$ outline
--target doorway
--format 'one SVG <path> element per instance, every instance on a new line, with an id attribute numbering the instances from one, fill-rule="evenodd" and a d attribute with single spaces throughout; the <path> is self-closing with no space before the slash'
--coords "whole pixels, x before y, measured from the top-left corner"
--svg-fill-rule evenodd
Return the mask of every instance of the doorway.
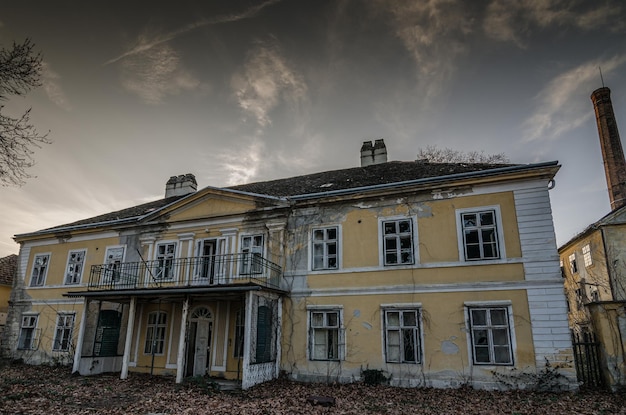
<path id="1" fill-rule="evenodd" d="M 213 316 L 210 310 L 206 306 L 202 306 L 195 309 L 191 315 L 189 325 L 189 333 L 187 347 L 186 371 L 186 376 L 203 376 L 207 374 L 210 369 L 211 345 L 213 330 Z"/>

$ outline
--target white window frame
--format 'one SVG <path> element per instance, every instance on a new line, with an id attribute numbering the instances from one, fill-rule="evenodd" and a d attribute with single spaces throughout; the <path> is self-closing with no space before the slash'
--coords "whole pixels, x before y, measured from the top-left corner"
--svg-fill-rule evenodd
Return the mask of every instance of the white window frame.
<path id="1" fill-rule="evenodd" d="M 57 314 L 57 320 L 55 330 L 55 334 L 53 342 L 52 351 L 59 352 L 69 351 L 72 346 L 72 340 L 75 318 L 75 313 L 61 312 Z"/>
<path id="2" fill-rule="evenodd" d="M 177 241 L 163 241 L 155 244 L 155 260 L 153 274 L 153 278 L 157 281 L 170 281 L 175 279 L 177 270 L 173 263 L 175 262 L 179 255 L 178 250 L 179 245 Z M 173 246 L 173 252 L 169 252 L 168 246 Z M 160 250 L 161 247 L 165 247 L 165 252 L 161 253 Z M 166 270 L 169 269 L 166 276 L 161 275 L 166 272 L 162 270 Z M 161 264 L 160 261 L 164 261 Z"/>
<path id="3" fill-rule="evenodd" d="M 125 260 L 126 250 L 126 245 L 114 245 L 112 246 L 107 246 L 105 252 L 104 262 L 105 266 L 104 279 L 104 283 L 116 283 L 120 282 L 123 275 L 123 271 L 121 269 Z M 118 251 L 121 250 L 122 252 L 121 259 L 114 255 L 114 251 Z"/>
<path id="4" fill-rule="evenodd" d="M 341 227 L 337 225 L 333 225 L 331 226 L 315 227 L 311 229 L 310 239 L 311 243 L 310 269 L 314 271 L 337 270 L 341 268 L 340 264 L 341 258 Z M 328 230 L 335 229 L 335 239 L 328 238 Z M 329 253 L 329 246 L 334 244 L 335 248 L 335 255 Z M 315 239 L 317 232 L 323 232 L 323 239 Z M 316 266 L 316 257 L 320 257 L 322 262 L 321 266 Z M 321 246 L 321 254 L 316 255 L 316 246 Z M 334 256 L 335 263 L 333 267 L 330 264 L 331 260 Z"/>
<path id="5" fill-rule="evenodd" d="M 577 262 L 576 253 L 574 252 L 568 256 L 569 265 L 571 274 L 573 275 L 578 273 L 579 271 L 578 265 Z"/>
<path id="6" fill-rule="evenodd" d="M 30 287 L 41 287 L 45 285 L 46 280 L 48 272 L 50 265 L 51 253 L 41 253 L 35 255 L 33 259 L 33 263 L 31 273 Z M 38 264 L 38 258 L 45 258 L 45 264 L 42 264 Z M 41 270 L 42 265 L 43 265 L 44 269 L 42 272 Z M 38 275 L 35 277 L 36 270 Z M 37 280 L 34 279 L 37 278 Z"/>
<path id="7" fill-rule="evenodd" d="M 77 285 L 81 283 L 85 266 L 87 251 L 86 249 L 79 249 L 77 250 L 70 250 L 68 254 L 65 276 L 64 277 L 64 285 Z"/>
<path id="8" fill-rule="evenodd" d="M 584 264 L 586 268 L 591 266 L 593 263 L 591 249 L 591 247 L 589 243 L 588 243 L 582 247 L 583 259 Z"/>
<path id="9" fill-rule="evenodd" d="M 378 222 L 379 230 L 379 246 L 380 264 L 385 267 L 408 266 L 418 263 L 417 252 L 418 241 L 417 234 L 417 226 L 415 218 L 411 216 L 396 216 L 390 217 L 379 218 Z M 388 263 L 387 260 L 387 251 L 391 252 L 391 249 L 387 250 L 387 240 L 391 240 L 393 235 L 398 235 L 394 238 L 396 242 L 395 254 L 401 259 L 402 253 L 410 252 L 411 256 L 411 260 L 406 262 Z M 411 228 L 410 233 L 402 232 L 386 235 L 385 232 L 385 224 L 392 222 L 398 223 L 404 221 L 409 222 Z M 411 246 L 410 251 L 402 249 L 400 241 L 403 235 L 405 235 L 410 234 L 411 242 Z"/>
<path id="10" fill-rule="evenodd" d="M 504 260 L 506 257 L 506 253 L 504 239 L 504 230 L 502 222 L 500 205 L 492 205 L 490 206 L 480 206 L 455 210 L 457 229 L 457 235 L 459 254 L 459 260 L 462 262 L 469 262 L 473 263 L 481 261 L 486 261 L 491 262 Z M 495 232 L 497 237 L 495 241 L 498 252 L 498 257 L 484 257 L 482 240 L 479 246 L 482 257 L 469 259 L 467 257 L 465 233 L 466 227 L 464 226 L 463 215 L 468 214 L 481 214 L 492 210 L 494 214 L 494 222 Z M 479 230 L 482 227 L 476 226 L 475 228 Z"/>
<path id="11" fill-rule="evenodd" d="M 421 306 L 410 305 L 404 306 L 383 306 L 382 311 L 384 356 L 386 363 L 401 364 L 421 364 L 423 360 L 423 344 L 422 313 Z M 403 333 L 406 329 L 412 331 L 412 336 L 414 344 L 414 351 L 413 353 L 415 360 L 407 360 L 403 359 L 404 341 Z M 398 358 L 394 360 L 390 356 L 390 332 L 399 332 L 398 339 Z M 404 325 L 404 319 L 405 313 L 415 313 L 415 325 Z M 389 314 L 398 312 L 398 324 L 394 325 L 389 323 Z"/>
<path id="12" fill-rule="evenodd" d="M 37 336 L 38 332 L 37 331 L 38 320 L 39 314 L 23 314 L 21 318 L 20 332 L 18 340 L 17 350 L 33 350 L 37 340 L 38 340 Z M 29 345 L 24 344 L 27 331 L 27 329 L 30 333 Z"/>
<path id="13" fill-rule="evenodd" d="M 514 327 L 513 315 L 511 301 L 505 301 L 475 302 L 466 302 L 464 308 L 467 330 L 468 354 L 471 358 L 472 365 L 481 366 L 514 366 L 516 353 L 516 340 Z M 479 325 L 473 324 L 473 319 L 472 310 L 498 310 L 496 309 L 505 310 L 506 314 L 506 325 L 490 324 L 491 320 L 491 314 L 487 313 L 488 318 L 486 325 Z M 507 329 L 508 348 L 509 362 L 495 362 L 495 347 L 499 345 L 493 345 L 493 330 L 502 330 L 503 328 Z M 474 340 L 476 340 L 474 329 L 478 330 L 482 328 L 488 331 L 487 338 L 487 345 L 489 356 L 489 362 L 478 362 L 476 357 Z M 484 346 L 480 344 L 476 346 Z"/>
<path id="14" fill-rule="evenodd" d="M 144 355 L 152 355 L 153 348 L 157 348 L 153 355 L 161 356 L 165 354 L 165 346 L 167 334 L 168 313 L 164 311 L 155 311 L 148 313 L 146 323 L 147 321 L 144 342 Z M 154 321 L 151 323 L 151 316 L 156 316 Z M 160 316 L 164 316 L 164 321 L 161 322 Z"/>
<path id="15" fill-rule="evenodd" d="M 312 306 L 307 308 L 307 329 L 308 337 L 307 358 L 311 361 L 342 361 L 345 357 L 345 329 L 343 325 L 343 306 Z M 325 349 L 321 351 L 327 356 L 325 357 L 316 354 L 315 347 L 316 338 L 323 337 L 321 336 L 316 337 L 317 332 L 322 335 L 326 334 L 325 345 Z M 329 356 L 329 339 L 328 335 L 332 332 L 335 333 L 335 337 L 336 347 L 334 347 L 336 356 Z M 329 325 L 327 317 L 332 314 L 336 314 L 338 320 L 336 325 Z M 323 320 L 322 324 L 317 324 L 314 320 L 314 315 L 320 315 L 321 313 Z"/>
<path id="16" fill-rule="evenodd" d="M 241 235 L 239 249 L 240 254 L 239 269 L 239 275 L 257 275 L 263 273 L 263 265 L 257 258 L 264 258 L 265 242 L 265 235 L 262 233 L 257 233 L 255 234 L 247 234 Z M 260 238 L 260 245 L 257 244 L 257 238 Z M 250 241 L 249 245 L 246 241 Z"/>

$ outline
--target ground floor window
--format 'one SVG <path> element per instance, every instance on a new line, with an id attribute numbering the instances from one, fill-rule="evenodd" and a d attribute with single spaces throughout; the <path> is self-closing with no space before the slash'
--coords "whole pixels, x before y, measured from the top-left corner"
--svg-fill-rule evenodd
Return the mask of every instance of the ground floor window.
<path id="1" fill-rule="evenodd" d="M 235 358 L 242 358 L 243 356 L 244 339 L 245 331 L 245 309 L 239 309 L 236 314 L 235 331 L 235 340 L 233 356 Z"/>
<path id="2" fill-rule="evenodd" d="M 384 309 L 386 361 L 392 363 L 420 363 L 421 356 L 420 319 L 420 313 L 418 309 Z"/>
<path id="3" fill-rule="evenodd" d="M 163 354 L 166 334 L 167 313 L 158 311 L 160 312 L 153 312 L 148 315 L 148 321 L 145 341 L 144 354 Z"/>
<path id="4" fill-rule="evenodd" d="M 34 349 L 36 334 L 36 329 L 37 325 L 38 317 L 37 315 L 23 315 L 22 318 L 19 340 L 18 341 L 18 349 Z"/>
<path id="5" fill-rule="evenodd" d="M 511 343 L 511 335 L 509 319 L 509 307 L 472 307 L 468 309 L 473 358 L 474 364 L 507 365 L 513 364 L 513 359 Z"/>
<path id="6" fill-rule="evenodd" d="M 72 335 L 75 315 L 71 314 L 59 313 L 57 317 L 57 321 L 53 346 L 53 351 L 67 351 L 71 349 L 72 343 Z"/>
<path id="7" fill-rule="evenodd" d="M 339 309 L 333 309 L 331 310 L 310 310 L 310 333 L 309 337 L 310 347 L 310 360 L 340 360 L 341 313 Z"/>

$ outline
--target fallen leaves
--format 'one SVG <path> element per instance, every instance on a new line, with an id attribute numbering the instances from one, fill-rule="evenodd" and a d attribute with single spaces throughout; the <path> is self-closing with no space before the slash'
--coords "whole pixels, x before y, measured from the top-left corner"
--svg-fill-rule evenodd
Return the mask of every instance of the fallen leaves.
<path id="1" fill-rule="evenodd" d="M 195 382 L 175 383 L 173 378 L 133 373 L 125 380 L 120 380 L 117 373 L 87 377 L 71 375 L 69 368 L 18 364 L 0 364 L 0 414 L 195 414 L 328 414 L 495 414 L 526 415 L 542 413 L 547 414 L 626 414 L 626 395 L 601 391 L 572 393 L 545 393 L 516 391 L 500 392 L 475 390 L 468 388 L 442 390 L 426 388 L 398 388 L 386 386 L 367 386 L 363 384 L 320 384 L 300 383 L 282 379 L 259 385 L 247 391 L 227 392 L 216 392 Z M 334 406 L 312 405 L 306 400 L 312 396 L 335 398 Z"/>

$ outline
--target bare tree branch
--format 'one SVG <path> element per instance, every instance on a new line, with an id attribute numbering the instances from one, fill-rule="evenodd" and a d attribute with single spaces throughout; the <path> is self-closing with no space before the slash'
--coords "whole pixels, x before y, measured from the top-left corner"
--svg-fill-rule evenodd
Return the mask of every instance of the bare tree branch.
<path id="1" fill-rule="evenodd" d="M 429 145 L 424 149 L 418 148 L 417 160 L 426 160 L 435 163 L 466 163 L 473 164 L 477 163 L 498 164 L 506 164 L 510 162 L 508 157 L 504 153 L 494 154 L 485 154 L 484 151 L 478 152 L 479 151 L 464 152 L 447 148 L 442 149 L 434 145 Z"/>
<path id="2" fill-rule="evenodd" d="M 17 118 L 10 117 L 1 113 L 5 106 L 0 106 L 0 186 L 20 186 L 25 184 L 26 179 L 33 177 L 26 170 L 34 165 L 33 148 L 41 148 L 41 144 L 49 144 L 48 133 L 41 135 L 30 121 L 30 108 Z M 34 51 L 34 45 L 29 38 L 22 43 L 14 43 L 11 49 L 0 49 L 0 101 L 6 101 L 11 96 L 23 96 L 36 87 L 41 86 L 42 58 L 41 54 Z"/>

